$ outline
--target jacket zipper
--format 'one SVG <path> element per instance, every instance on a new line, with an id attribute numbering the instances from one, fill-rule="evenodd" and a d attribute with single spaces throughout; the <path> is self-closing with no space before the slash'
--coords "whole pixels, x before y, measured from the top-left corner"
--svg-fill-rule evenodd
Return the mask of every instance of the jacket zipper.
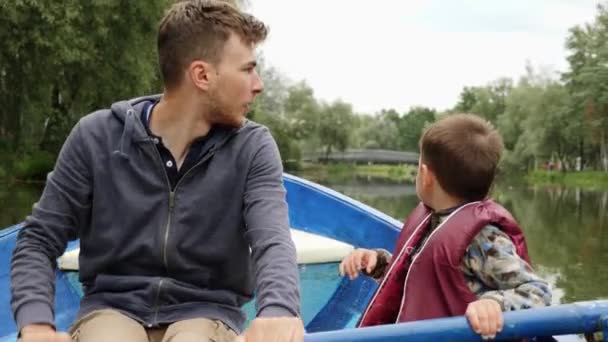
<path id="1" fill-rule="evenodd" d="M 168 265 L 167 254 L 167 247 L 172 218 L 174 206 L 175 206 L 175 189 L 169 192 L 169 208 L 167 221 L 165 229 L 163 244 L 163 250 L 162 254 L 163 258 L 163 262 L 166 270 L 169 271 Z"/>
<path id="2" fill-rule="evenodd" d="M 213 148 L 207 152 L 204 157 L 187 171 L 178 181 L 174 189 L 172 187 L 166 171 L 163 166 L 161 169 L 165 177 L 169 191 L 169 204 L 167 222 L 164 228 L 165 231 L 163 240 L 162 255 L 163 263 L 168 274 L 169 271 L 167 252 L 167 248 L 173 214 L 173 210 L 175 206 L 175 193 L 183 178 L 185 178 L 189 173 L 212 157 L 215 152 Z M 148 325 L 151 327 L 158 324 L 158 320 L 159 298 L 164 279 L 161 277 L 158 284 L 156 297 L 154 305 L 154 316 L 153 323 Z M 160 165 L 163 165 L 162 158 L 152 138 L 149 141 L 152 145 Z"/>
<path id="3" fill-rule="evenodd" d="M 166 171 L 162 166 L 161 171 L 165 178 L 168 187 L 170 191 L 169 204 L 169 212 L 167 222 L 165 226 L 166 231 L 164 245 L 166 245 L 166 241 L 168 238 L 168 227 L 171 222 L 172 211 L 172 207 L 174 204 L 174 192 L 172 191 L 170 181 Z M 156 295 L 153 308 L 154 308 L 154 317 L 151 324 L 147 324 L 149 328 L 156 326 L 158 323 L 158 314 L 160 294 L 164 280 L 161 276 L 158 283 Z M 149 141 L 151 144 L 157 158 L 158 162 L 162 165 L 162 158 L 157 148 L 156 148 L 154 140 L 150 138 Z M 165 253 L 163 251 L 163 261 L 166 269 L 168 273 L 168 271 Z M 163 250 L 167 247 L 165 246 Z"/>
<path id="4" fill-rule="evenodd" d="M 150 328 L 156 326 L 158 323 L 158 313 L 160 293 L 164 279 L 160 277 L 159 283 L 157 289 L 154 305 L 154 318 L 152 323 L 147 325 Z"/>
<path id="5" fill-rule="evenodd" d="M 191 171 L 207 161 L 214 154 L 214 150 L 211 150 L 205 154 L 201 160 L 194 165 L 179 179 L 177 183 L 173 189 L 169 191 L 169 209 L 167 223 L 165 227 L 165 231 L 163 245 L 163 250 L 162 255 L 165 268 L 168 273 L 169 271 L 168 263 L 167 250 L 168 240 L 170 232 L 173 210 L 175 206 L 175 194 L 178 188 L 182 181 Z M 165 175 L 168 180 L 168 177 L 165 170 Z M 160 159 L 160 153 L 156 152 L 158 153 Z M 171 188 L 169 183 L 170 190 Z"/>

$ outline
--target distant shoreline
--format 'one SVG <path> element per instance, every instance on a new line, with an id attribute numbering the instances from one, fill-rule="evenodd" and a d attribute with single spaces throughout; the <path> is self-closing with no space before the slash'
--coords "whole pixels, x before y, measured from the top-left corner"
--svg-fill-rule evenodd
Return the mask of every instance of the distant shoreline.
<path id="1" fill-rule="evenodd" d="M 337 183 L 355 179 L 359 179 L 372 181 L 414 184 L 417 170 L 416 166 L 406 165 L 390 165 L 374 164 L 370 165 L 360 164 L 334 163 L 325 164 L 317 163 L 303 163 L 301 169 L 293 173 L 305 175 L 312 181 L 328 183 Z M 549 171 L 533 171 L 526 174 L 510 175 L 504 172 L 500 177 L 507 182 L 522 183 L 533 186 L 550 186 L 577 187 L 590 190 L 608 190 L 608 172 L 596 171 L 569 172 Z"/>

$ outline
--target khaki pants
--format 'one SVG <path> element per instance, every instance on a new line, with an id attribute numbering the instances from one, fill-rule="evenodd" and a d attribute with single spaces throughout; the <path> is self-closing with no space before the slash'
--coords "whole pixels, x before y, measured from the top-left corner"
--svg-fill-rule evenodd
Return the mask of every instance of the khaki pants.
<path id="1" fill-rule="evenodd" d="M 236 333 L 220 321 L 207 319 L 193 319 L 176 322 L 165 327 L 153 328 L 145 328 L 140 323 L 117 311 L 111 310 L 99 310 L 91 313 L 76 321 L 70 331 L 73 342 L 232 342 L 236 337 Z"/>

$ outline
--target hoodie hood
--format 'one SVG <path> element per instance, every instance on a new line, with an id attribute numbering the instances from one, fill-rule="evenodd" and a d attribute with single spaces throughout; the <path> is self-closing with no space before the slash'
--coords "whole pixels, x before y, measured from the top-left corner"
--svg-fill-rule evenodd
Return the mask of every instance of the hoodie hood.
<path id="1" fill-rule="evenodd" d="M 148 135 L 145 128 L 141 122 L 139 116 L 146 102 L 155 102 L 161 99 L 161 95 L 154 95 L 150 96 L 140 97 L 131 100 L 121 101 L 112 104 L 111 111 L 115 118 L 124 123 L 124 128 L 122 133 L 118 150 L 113 151 L 113 154 L 125 159 L 129 159 L 131 148 L 131 143 L 133 140 L 137 141 L 141 141 L 149 139 Z"/>
<path id="2" fill-rule="evenodd" d="M 117 150 L 113 151 L 113 154 L 125 159 L 129 159 L 130 154 L 133 142 L 140 142 L 149 140 L 150 138 L 143 124 L 140 119 L 140 115 L 146 103 L 151 102 L 157 102 L 161 99 L 162 94 L 153 95 L 140 97 L 129 100 L 121 101 L 112 104 L 111 111 L 114 117 L 124 124 L 124 128 L 121 137 L 119 145 Z M 212 146 L 210 152 L 212 153 L 223 145 L 232 138 L 236 134 L 254 129 L 259 126 L 246 119 L 241 127 L 237 128 L 221 125 L 215 125 L 213 128 L 213 135 L 211 138 Z"/>

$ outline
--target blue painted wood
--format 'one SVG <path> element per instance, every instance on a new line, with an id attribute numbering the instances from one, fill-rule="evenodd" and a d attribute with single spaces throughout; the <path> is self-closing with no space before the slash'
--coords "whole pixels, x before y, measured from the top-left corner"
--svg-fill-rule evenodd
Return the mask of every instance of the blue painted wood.
<path id="1" fill-rule="evenodd" d="M 604 342 L 608 342 L 608 312 L 606 312 L 600 319 L 601 326 L 603 334 L 603 340 Z"/>
<path id="2" fill-rule="evenodd" d="M 501 333 L 497 335 L 496 340 L 509 340 L 539 336 L 544 336 L 589 333 L 606 330 L 606 319 L 608 315 L 608 301 L 591 301 L 568 304 L 536 309 L 508 312 L 504 314 L 504 327 Z M 385 342 L 400 341 L 416 342 L 431 341 L 480 341 L 481 337 L 473 332 L 464 317 L 447 318 L 421 321 L 365 328 L 308 334 L 305 338 L 305 342 L 362 341 L 370 342 L 381 341 Z"/>
<path id="3" fill-rule="evenodd" d="M 376 248 L 384 248 L 391 251 L 403 223 L 375 209 L 326 187 L 285 173 L 284 182 L 287 192 L 287 201 L 289 205 L 289 211 L 290 225 L 295 228 L 328 237 L 351 244 L 357 247 Z"/>

